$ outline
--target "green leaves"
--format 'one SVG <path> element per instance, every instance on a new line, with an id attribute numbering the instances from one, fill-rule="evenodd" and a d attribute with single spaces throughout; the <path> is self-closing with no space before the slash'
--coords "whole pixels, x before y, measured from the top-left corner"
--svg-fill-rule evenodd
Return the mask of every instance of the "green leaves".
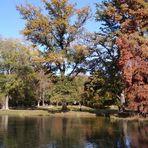
<path id="1" fill-rule="evenodd" d="M 22 43 L 17 40 L 7 39 L 1 39 L 0 42 L 0 56 L 1 54 L 0 61 L 0 89 L 1 93 L 5 94 L 5 96 L 9 96 L 13 101 L 13 102 L 17 102 L 19 100 L 29 98 L 33 96 L 33 91 L 36 92 L 33 90 L 35 87 L 35 79 L 33 65 L 32 57 L 31 52 L 30 53 L 31 48 L 26 46 Z"/>
<path id="2" fill-rule="evenodd" d="M 81 95 L 82 95 L 84 87 L 83 89 L 83 87 L 85 79 L 85 77 L 81 76 L 83 77 L 79 76 L 81 77 L 77 77 L 74 79 L 72 79 L 68 77 L 66 77 L 63 79 L 62 80 L 60 79 L 55 83 L 54 84 L 52 88 L 50 89 L 52 89 L 51 94 L 51 101 L 54 102 L 61 102 L 63 101 L 73 103 L 71 102 L 77 101 L 81 101 L 82 97 Z"/>

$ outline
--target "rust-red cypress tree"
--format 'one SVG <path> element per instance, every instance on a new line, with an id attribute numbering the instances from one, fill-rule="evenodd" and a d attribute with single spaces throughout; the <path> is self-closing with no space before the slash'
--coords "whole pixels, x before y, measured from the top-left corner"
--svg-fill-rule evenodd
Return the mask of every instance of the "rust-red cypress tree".
<path id="1" fill-rule="evenodd" d="M 106 2 L 106 13 L 108 16 L 110 20 L 111 18 L 116 27 L 116 33 L 118 32 L 117 38 L 117 42 L 116 42 L 119 49 L 120 54 L 119 65 L 121 69 L 123 78 L 123 80 L 125 83 L 125 90 L 128 100 L 129 107 L 135 109 L 140 105 L 147 105 L 148 103 L 148 2 L 145 0 L 111 0 L 113 1 Z"/>

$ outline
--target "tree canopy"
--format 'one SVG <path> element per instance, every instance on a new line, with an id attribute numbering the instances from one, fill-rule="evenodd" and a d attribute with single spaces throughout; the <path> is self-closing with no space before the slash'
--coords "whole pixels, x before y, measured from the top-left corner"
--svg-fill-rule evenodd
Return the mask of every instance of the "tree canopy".
<path id="1" fill-rule="evenodd" d="M 83 39 L 85 32 L 84 26 L 87 21 L 90 17 L 90 8 L 86 7 L 79 9 L 76 8 L 74 4 L 70 4 L 67 0 L 50 0 L 52 1 L 43 0 L 44 8 L 37 7 L 31 4 L 21 5 L 17 7 L 22 17 L 26 22 L 26 26 L 22 32 L 26 38 L 26 39 L 31 41 L 35 45 L 39 45 L 43 47 L 45 51 L 44 61 L 49 72 L 58 73 L 60 76 L 69 75 L 67 76 L 76 75 L 81 72 L 85 72 L 85 60 L 88 54 L 88 50 L 87 45 L 84 44 Z"/>

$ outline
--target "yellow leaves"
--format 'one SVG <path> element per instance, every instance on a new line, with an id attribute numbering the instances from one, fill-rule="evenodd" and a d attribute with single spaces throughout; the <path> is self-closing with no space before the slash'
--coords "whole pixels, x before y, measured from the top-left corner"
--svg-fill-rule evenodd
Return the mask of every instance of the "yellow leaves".
<path id="1" fill-rule="evenodd" d="M 62 5 L 63 5 L 67 4 L 68 0 L 51 0 L 51 3 L 57 6 Z"/>
<path id="2" fill-rule="evenodd" d="M 30 21 L 30 26 L 33 28 L 39 27 L 42 28 L 47 29 L 49 26 L 50 28 L 48 18 L 42 15 L 38 15 L 37 19 L 36 19 L 32 21 Z"/>
<path id="3" fill-rule="evenodd" d="M 51 62 L 59 63 L 63 63 L 65 58 L 64 54 L 61 52 L 57 53 L 53 52 L 51 52 L 48 54 L 48 58 L 47 56 L 46 61 Z"/>
<path id="4" fill-rule="evenodd" d="M 111 15 L 115 14 L 116 11 L 114 7 L 110 5 L 110 7 L 109 5 L 107 11 L 106 9 L 106 14 L 109 16 L 113 16 Z"/>
<path id="5" fill-rule="evenodd" d="M 53 27 L 65 25 L 63 26 L 67 27 L 68 26 L 68 22 L 64 19 L 60 18 L 57 19 L 52 22 Z"/>
<path id="6" fill-rule="evenodd" d="M 127 4 L 121 4 L 120 8 L 121 8 L 123 12 L 127 12 L 128 10 L 129 9 Z"/>
<path id="7" fill-rule="evenodd" d="M 73 13 L 75 9 L 74 10 L 75 5 L 70 4 L 69 3 L 65 9 L 65 13 L 67 16 L 67 17 L 73 14 Z"/>
<path id="8" fill-rule="evenodd" d="M 38 55 L 37 51 L 34 51 L 32 59 L 37 62 L 44 62 L 44 63 L 48 62 L 56 68 L 52 70 L 54 71 L 58 71 L 57 70 L 61 71 L 61 69 L 66 69 L 67 67 L 64 68 L 64 64 L 65 66 L 68 62 L 68 65 L 72 64 L 73 67 L 73 64 L 76 57 L 79 64 L 80 63 L 85 59 L 85 55 L 89 54 L 88 53 L 86 46 L 81 45 L 77 45 L 74 47 L 71 46 L 75 43 L 77 44 L 77 39 L 79 38 L 83 43 L 83 37 L 82 39 L 83 33 L 81 36 L 80 33 L 84 26 L 85 23 L 89 18 L 90 7 L 85 7 L 81 9 L 77 10 L 73 4 L 69 4 L 67 0 L 42 0 L 45 6 L 45 11 L 43 12 L 36 8 L 31 6 L 24 6 L 18 11 L 20 11 L 23 18 L 27 22 L 24 31 L 23 29 L 23 33 L 27 38 L 27 39 L 31 41 L 36 45 L 40 45 L 47 49 L 47 51 L 45 54 L 45 58 Z"/>
<path id="9" fill-rule="evenodd" d="M 74 45 L 74 48 L 76 52 L 77 57 L 78 56 L 83 56 L 88 54 L 88 51 L 86 46 L 82 45 Z"/>
<path id="10" fill-rule="evenodd" d="M 37 45 L 32 44 L 34 45 L 28 47 L 27 49 L 29 52 L 30 58 L 31 56 L 31 61 L 37 63 L 44 63 L 45 61 L 44 57 L 42 56 L 40 51 L 39 50 L 36 46 Z"/>
<path id="11" fill-rule="evenodd" d="M 50 13 L 53 18 L 52 17 L 52 22 L 49 24 L 52 25 L 52 28 L 61 27 L 61 26 L 64 27 L 62 26 L 67 27 L 69 24 L 69 19 L 72 14 L 73 14 L 74 10 L 74 5 L 68 3 L 67 0 L 51 0 L 51 2 L 49 2 L 45 0 L 43 1 L 47 3 L 46 4 L 48 7 Z"/>
<path id="12" fill-rule="evenodd" d="M 35 49 L 33 50 L 31 50 L 31 55 L 37 57 L 40 55 L 39 51 Z"/>
<path id="13" fill-rule="evenodd" d="M 65 1 L 66 0 L 51 0 L 51 3 L 56 6 L 59 6 L 60 4 L 61 3 Z"/>
<path id="14" fill-rule="evenodd" d="M 76 32 L 77 30 L 77 28 L 73 26 L 69 26 L 67 30 L 70 34 L 72 34 Z"/>
<path id="15" fill-rule="evenodd" d="M 41 32 L 39 33 L 47 34 L 51 31 L 52 27 L 51 29 L 50 25 L 48 21 L 48 18 L 44 16 L 40 15 L 37 16 L 39 17 L 35 19 L 30 21 L 30 23 L 29 21 L 26 27 L 22 32 L 25 36 L 32 35 L 33 32 L 37 30 L 40 31 L 37 33 Z"/>
<path id="16" fill-rule="evenodd" d="M 30 35 L 32 32 L 33 31 L 29 29 L 25 29 L 20 32 L 25 35 L 26 37 L 26 35 Z"/>

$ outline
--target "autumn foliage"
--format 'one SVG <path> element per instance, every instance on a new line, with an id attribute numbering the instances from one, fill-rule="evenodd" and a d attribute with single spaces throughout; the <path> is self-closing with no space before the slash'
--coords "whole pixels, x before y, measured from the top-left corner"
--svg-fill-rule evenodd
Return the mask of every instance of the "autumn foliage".
<path id="1" fill-rule="evenodd" d="M 148 21 L 148 3 L 144 0 L 114 0 L 108 5 L 108 9 L 107 12 L 108 16 L 112 17 L 115 23 L 118 24 L 118 29 L 117 44 L 119 48 L 120 54 L 119 65 L 121 69 L 123 78 L 123 80 L 125 83 L 125 89 L 129 103 L 129 107 L 134 108 L 136 108 L 140 105 L 147 105 L 148 103 L 148 41 L 147 37 Z"/>
<path id="2" fill-rule="evenodd" d="M 117 98 L 120 100 L 121 92 L 125 92 L 129 107 L 135 109 L 140 106 L 148 106 L 148 4 L 147 0 L 103 0 L 100 4 L 96 4 L 96 21 L 100 22 L 99 31 L 91 33 L 85 30 L 87 21 L 91 18 L 91 12 L 90 7 L 85 7 L 77 9 L 75 4 L 71 4 L 68 0 L 42 0 L 42 7 L 35 6 L 31 4 L 21 5 L 17 6 L 17 9 L 20 13 L 23 20 L 25 20 L 25 26 L 22 32 L 27 41 L 31 41 L 31 45 L 25 46 L 21 43 L 9 42 L 11 41 L 4 42 L 0 38 L 0 99 L 6 97 L 7 104 L 10 97 L 13 104 L 19 105 L 19 101 L 27 105 L 35 103 L 39 105 L 41 101 L 43 105 L 48 102 L 64 103 L 69 102 L 71 103 L 75 101 L 105 104 L 106 101 L 113 101 L 113 103 L 118 103 Z M 27 100 L 29 97 L 33 101 Z"/>
<path id="3" fill-rule="evenodd" d="M 84 26 L 87 21 L 90 17 L 90 7 L 84 7 L 80 9 L 77 9 L 75 4 L 71 4 L 66 0 L 42 0 L 44 7 L 40 8 L 31 4 L 21 5 L 17 6 L 17 8 L 20 13 L 22 17 L 26 22 L 25 28 L 21 31 L 28 41 L 30 41 L 36 46 L 41 45 L 45 52 L 44 61 L 47 68 L 50 73 L 59 73 L 59 75 L 63 76 L 67 75 L 71 76 L 72 75 L 76 75 L 81 72 L 85 72 L 84 64 L 86 60 L 85 60 L 88 54 L 88 50 L 87 45 L 84 45 L 82 34 L 84 34 Z"/>

